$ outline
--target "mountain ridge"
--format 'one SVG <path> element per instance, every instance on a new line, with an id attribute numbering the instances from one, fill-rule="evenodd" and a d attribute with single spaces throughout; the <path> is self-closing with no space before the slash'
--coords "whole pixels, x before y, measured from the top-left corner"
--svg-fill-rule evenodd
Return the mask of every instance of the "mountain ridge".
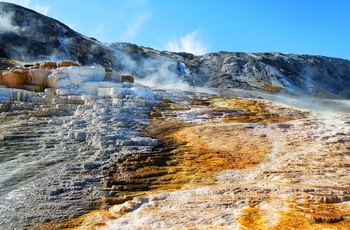
<path id="1" fill-rule="evenodd" d="M 42 61 L 54 61 L 67 60 L 77 62 L 83 65 L 101 65 L 105 67 L 114 69 L 116 72 L 133 75 L 138 79 L 143 79 L 147 81 L 164 83 L 183 82 L 194 87 L 207 87 L 223 89 L 238 88 L 274 93 L 279 92 L 286 92 L 301 95 L 336 98 L 348 98 L 350 94 L 346 87 L 350 84 L 350 61 L 345 59 L 313 55 L 306 55 L 286 54 L 275 52 L 254 53 L 234 52 L 223 51 L 201 55 L 196 55 L 183 52 L 160 51 L 155 49 L 134 44 L 117 42 L 110 44 L 100 42 L 94 38 L 87 37 L 71 29 L 61 22 L 20 6 L 8 3 L 0 2 L 0 17 L 5 21 L 9 22 L 11 26 L 0 25 L 0 57 L 27 62 Z"/>

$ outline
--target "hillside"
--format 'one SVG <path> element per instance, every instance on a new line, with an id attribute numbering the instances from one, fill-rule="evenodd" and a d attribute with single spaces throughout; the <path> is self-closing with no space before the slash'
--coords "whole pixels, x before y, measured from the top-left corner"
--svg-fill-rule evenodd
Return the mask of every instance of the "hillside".
<path id="1" fill-rule="evenodd" d="M 0 16 L 7 26 L 2 25 L 0 36 L 0 57 L 27 62 L 68 60 L 84 65 L 100 64 L 105 67 L 110 68 L 121 74 L 130 74 L 139 79 L 146 79 L 150 82 L 154 81 L 162 83 L 180 81 L 192 86 L 202 86 L 218 88 L 235 88 L 252 89 L 267 92 L 273 92 L 284 91 L 304 95 L 339 98 L 346 98 L 350 94 L 347 88 L 350 82 L 349 60 L 319 56 L 272 53 L 245 53 L 225 52 L 213 53 L 197 56 L 187 53 L 174 53 L 166 51 L 161 51 L 126 43 L 104 44 L 93 38 L 86 37 L 74 31 L 58 21 L 16 5 L 4 3 L 0 3 L 1 12 Z"/>

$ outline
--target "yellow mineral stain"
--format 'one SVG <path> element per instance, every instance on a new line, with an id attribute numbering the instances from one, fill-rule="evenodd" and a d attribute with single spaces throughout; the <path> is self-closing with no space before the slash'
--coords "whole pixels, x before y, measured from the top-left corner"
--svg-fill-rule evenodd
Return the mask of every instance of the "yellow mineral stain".
<path id="1" fill-rule="evenodd" d="M 273 214 L 278 215 L 278 221 L 271 225 L 268 220 L 268 215 L 272 213 L 267 213 L 259 208 L 259 206 L 249 207 L 242 210 L 236 220 L 237 220 L 240 225 L 240 229 L 250 229 L 273 230 L 287 229 L 304 230 L 334 229 L 343 230 L 349 229 L 350 223 L 349 208 L 349 204 L 344 203 L 340 204 L 295 204 L 291 205 L 283 211 L 275 213 Z"/>
<path id="2" fill-rule="evenodd" d="M 267 154 L 271 151 L 271 144 L 265 135 L 254 130 L 242 126 L 231 124 L 225 125 L 208 124 L 197 126 L 184 128 L 171 135 L 177 143 L 186 143 L 179 146 L 175 158 L 181 158 L 184 154 L 183 165 L 190 168 L 197 173 L 201 173 L 212 172 L 211 176 L 215 176 L 215 173 L 218 172 L 229 169 L 245 168 L 262 162 Z"/>
<path id="3" fill-rule="evenodd" d="M 236 219 L 241 226 L 241 229 L 264 229 L 265 226 L 263 221 L 263 217 L 260 212 L 260 209 L 257 207 L 250 207 L 241 211 L 240 216 Z"/>
<path id="4" fill-rule="evenodd" d="M 256 85 L 261 89 L 266 92 L 271 93 L 276 93 L 280 92 L 283 88 L 279 86 L 268 84 L 264 82 L 265 83 L 257 83 Z"/>
<path id="5" fill-rule="evenodd" d="M 206 106 L 210 115 L 225 108 L 231 114 L 221 117 L 212 117 L 208 122 L 201 124 L 190 123 L 170 116 L 163 115 L 162 111 L 171 110 L 185 110 L 189 108 L 176 106 L 169 100 L 161 105 L 162 109 L 151 113 L 155 116 L 145 129 L 145 133 L 161 140 L 164 144 L 156 149 L 154 154 L 135 154 L 129 157 L 126 161 L 117 163 L 111 167 L 111 172 L 116 171 L 115 175 L 109 178 L 106 185 L 109 189 L 123 179 L 123 186 L 135 186 L 135 191 L 117 191 L 120 197 L 105 197 L 102 201 L 107 207 L 116 204 L 120 204 L 135 197 L 141 197 L 158 192 L 176 190 L 193 186 L 214 184 L 216 173 L 226 170 L 247 168 L 263 162 L 267 154 L 271 152 L 272 144 L 266 135 L 246 125 L 246 123 L 254 123 L 265 124 L 286 122 L 304 115 L 294 113 L 258 100 L 240 99 L 222 99 L 214 98 L 214 100 L 193 101 L 193 105 Z M 107 210 L 96 210 L 77 218 L 68 220 L 64 223 L 49 224 L 54 228 L 36 228 L 40 229 L 78 229 L 91 230 L 103 225 L 109 219 L 118 218 L 132 210 L 123 210 L 119 213 L 113 213 Z M 242 216 L 237 219 L 245 229 L 263 229 L 263 219 L 258 207 L 250 207 L 242 212 Z M 132 166 L 136 169 L 123 172 L 122 178 L 117 168 L 128 168 Z M 137 189 L 140 184 L 145 189 Z"/>
<path id="6" fill-rule="evenodd" d="M 81 216 L 77 218 L 73 218 L 63 222 L 50 223 L 52 222 L 45 223 L 41 223 L 30 228 L 28 229 L 35 230 L 56 230 L 63 229 L 70 230 L 74 229 L 87 230 L 91 230 L 96 229 L 105 225 L 105 224 L 108 220 L 115 219 L 108 210 L 95 210 L 87 214 Z"/>
<path id="7" fill-rule="evenodd" d="M 254 123 L 263 123 L 267 124 L 274 123 L 281 123 L 293 120 L 297 118 L 305 117 L 305 113 L 298 111 L 288 110 L 285 108 L 276 106 L 276 105 L 269 104 L 260 100 L 241 99 L 237 98 L 229 99 L 218 98 L 212 102 L 211 106 L 215 108 L 226 108 L 238 112 L 238 115 L 229 115 L 222 118 L 216 118 L 216 120 L 222 120 L 225 122 L 231 122 Z"/>

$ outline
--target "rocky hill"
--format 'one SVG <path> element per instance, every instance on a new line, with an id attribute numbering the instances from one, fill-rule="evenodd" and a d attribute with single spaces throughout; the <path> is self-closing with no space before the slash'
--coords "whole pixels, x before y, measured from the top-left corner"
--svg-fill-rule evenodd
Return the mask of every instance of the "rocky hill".
<path id="1" fill-rule="evenodd" d="M 202 86 L 218 88 L 234 88 L 253 89 L 268 92 L 275 92 L 284 91 L 322 97 L 345 98 L 350 96 L 348 88 L 350 81 L 350 61 L 342 59 L 319 56 L 272 53 L 247 53 L 225 52 L 212 53 L 200 56 L 187 53 L 176 53 L 165 51 L 161 51 L 126 43 L 104 44 L 93 38 L 86 37 L 74 31 L 58 21 L 22 7 L 6 3 L 0 3 L 0 18 L 7 23 L 2 23 L 0 29 L 0 57 L 27 62 L 44 61 L 55 61 L 68 60 L 84 65 L 100 64 L 105 67 L 111 68 L 122 74 L 130 74 L 140 79 L 146 79 L 151 82 L 167 82 L 182 81 L 192 86 Z"/>
<path id="2" fill-rule="evenodd" d="M 317 56 L 270 53 L 244 53 L 222 52 L 196 56 L 192 54 L 161 51 L 126 43 L 104 44 L 75 32 L 60 22 L 19 6 L 0 2 L 0 226 L 4 229 L 46 230 L 51 229 L 250 229 L 342 229 L 349 229 L 350 221 L 350 102 L 340 98 L 349 96 L 349 60 Z"/>

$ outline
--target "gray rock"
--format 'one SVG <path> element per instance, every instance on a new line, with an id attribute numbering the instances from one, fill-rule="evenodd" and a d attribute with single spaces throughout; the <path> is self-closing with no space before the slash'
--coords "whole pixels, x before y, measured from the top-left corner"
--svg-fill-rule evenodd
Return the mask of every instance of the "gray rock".
<path id="1" fill-rule="evenodd" d="M 86 133 L 81 131 L 79 131 L 75 133 L 74 136 L 75 140 L 82 142 L 86 140 Z"/>
<path id="2" fill-rule="evenodd" d="M 95 39 L 85 37 L 58 21 L 17 5 L 1 2 L 0 7 L 2 15 L 8 17 L 14 29 L 0 32 L 0 58 L 8 58 L 28 62 L 32 62 L 39 59 L 58 61 L 65 59 L 78 62 L 82 65 L 98 64 L 124 74 L 133 76 L 137 79 L 155 80 L 157 84 L 182 82 L 195 87 L 210 87 L 224 89 L 237 88 L 268 92 L 274 92 L 280 90 L 287 93 L 311 95 L 321 97 L 346 98 L 350 96 L 348 88 L 350 81 L 350 61 L 342 59 L 319 56 L 275 53 L 255 53 L 225 52 L 211 53 L 199 56 L 183 52 L 177 53 L 165 51 L 160 51 L 127 43 L 115 43 L 107 45 L 100 42 Z"/>

